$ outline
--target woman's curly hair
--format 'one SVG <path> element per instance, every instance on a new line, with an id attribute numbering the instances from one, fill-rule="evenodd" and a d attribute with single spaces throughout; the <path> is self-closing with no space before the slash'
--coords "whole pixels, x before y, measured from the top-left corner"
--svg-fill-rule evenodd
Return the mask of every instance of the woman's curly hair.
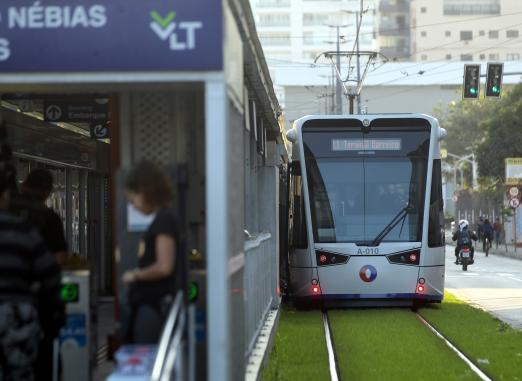
<path id="1" fill-rule="evenodd" d="M 131 169 L 126 178 L 125 188 L 129 191 L 134 193 L 143 194 L 144 200 L 148 205 L 155 207 L 167 207 L 172 203 L 173 195 L 173 190 L 170 182 L 167 176 L 159 167 L 152 163 L 147 161 L 142 161 Z"/>

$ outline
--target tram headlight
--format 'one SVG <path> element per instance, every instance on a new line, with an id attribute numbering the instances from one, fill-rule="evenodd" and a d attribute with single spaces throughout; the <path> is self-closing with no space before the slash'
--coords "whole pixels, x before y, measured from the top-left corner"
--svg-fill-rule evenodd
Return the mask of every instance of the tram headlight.
<path id="1" fill-rule="evenodd" d="M 387 258 L 389 262 L 394 264 L 413 265 L 419 265 L 420 259 L 420 252 L 419 248 L 414 250 L 411 250 L 394 254 L 388 255 L 387 254 Z"/>
<path id="2" fill-rule="evenodd" d="M 316 258 L 317 266 L 324 266 L 344 264 L 348 262 L 350 256 L 330 252 L 321 250 L 316 250 Z"/>

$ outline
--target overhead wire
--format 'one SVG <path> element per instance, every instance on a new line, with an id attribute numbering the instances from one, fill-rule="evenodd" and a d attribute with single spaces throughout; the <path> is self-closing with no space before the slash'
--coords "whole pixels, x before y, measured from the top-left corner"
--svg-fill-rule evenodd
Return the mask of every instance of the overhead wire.
<path id="1" fill-rule="evenodd" d="M 421 75 L 425 77 L 433 75 L 443 74 L 445 72 L 438 72 L 425 74 L 427 71 L 432 72 L 443 67 L 451 64 L 457 62 L 464 62 L 453 58 L 455 59 L 448 60 L 435 67 L 430 68 L 424 71 L 419 72 L 406 75 L 408 77 L 413 77 Z M 495 45 L 465 53 L 466 54 L 474 54 L 479 53 L 493 49 L 499 46 L 507 44 L 521 38 L 519 37 L 515 37 L 511 39 Z M 404 74 L 403 76 L 374 85 L 375 86 L 379 86 L 392 83 L 400 80 L 405 78 Z M 397 70 L 391 70 L 383 73 L 379 73 L 379 75 L 385 74 Z M 417 66 L 421 65 L 428 61 L 421 61 Z M 447 72 L 454 71 L 453 69 Z M 435 62 L 440 62 L 439 60 Z"/>
<path id="2" fill-rule="evenodd" d="M 515 12 L 513 13 L 495 16 L 487 16 L 447 22 L 428 24 L 421 26 L 411 26 L 407 28 L 400 28 L 390 29 L 386 31 L 396 30 L 415 29 L 462 22 L 478 20 L 486 18 L 499 17 L 504 17 L 518 14 L 522 14 L 522 12 Z M 356 44 L 361 34 L 360 31 L 362 24 L 362 20 L 363 12 L 357 12 L 359 19 L 358 27 L 356 31 L 356 36 L 349 61 L 348 70 L 348 75 L 350 75 L 351 59 L 355 51 Z M 463 42 L 459 39 L 454 41 L 414 52 L 407 57 L 409 57 L 424 52 Z M 498 44 L 467 53 L 468 54 L 478 53 L 496 48 L 501 45 L 510 44 L 519 38 L 515 37 Z M 332 95 L 326 94 L 322 94 L 322 96 L 317 96 L 318 99 L 312 100 L 295 105 L 291 108 L 297 108 L 314 103 L 318 103 L 321 98 L 328 98 Z M 271 59 L 289 63 L 309 66 L 314 67 L 320 66 L 327 67 L 328 64 L 313 63 L 313 64 L 302 62 Z M 371 98 L 377 99 L 416 90 L 417 89 L 405 89 L 393 93 Z M 455 62 L 451 59 L 442 64 L 428 70 L 431 72 Z M 440 62 L 440 60 L 427 61 L 425 60 L 406 67 L 410 68 L 433 62 Z M 404 76 L 374 85 L 377 86 L 395 82 L 404 78 Z M 522 25 L 522 23 L 518 23 L 504 28 L 498 29 L 498 31 L 505 30 Z M 452 69 L 447 71 L 428 74 L 425 76 L 438 75 L 449 72 L 453 72 L 456 70 Z M 426 70 L 411 74 L 411 76 L 424 75 Z M 381 74 L 396 71 L 396 69 L 380 73 Z M 336 68 L 337 74 L 340 75 L 339 69 Z M 284 106 L 288 106 L 287 101 Z M 410 74 L 405 75 L 410 76 Z"/>
<path id="3" fill-rule="evenodd" d="M 381 30 L 384 32 L 401 31 L 405 31 L 415 29 L 419 29 L 437 26 L 459 23 L 471 21 L 475 21 L 483 19 L 487 19 L 505 17 L 517 15 L 521 15 L 522 11 L 518 12 L 509 13 L 498 15 L 491 15 L 478 17 L 474 18 L 470 18 L 459 20 L 441 22 L 429 24 L 411 26 L 395 28 L 385 29 Z M 300 39 L 309 38 L 309 36 L 303 35 L 293 35 L 288 38 L 295 39 Z M 361 35 L 373 35 L 374 31 L 369 32 L 365 32 L 359 34 Z M 321 38 L 331 38 L 331 35 L 326 35 L 322 36 L 315 36 Z M 278 36 L 266 36 L 265 38 L 278 38 Z M 321 24 L 316 26 L 322 26 Z"/>

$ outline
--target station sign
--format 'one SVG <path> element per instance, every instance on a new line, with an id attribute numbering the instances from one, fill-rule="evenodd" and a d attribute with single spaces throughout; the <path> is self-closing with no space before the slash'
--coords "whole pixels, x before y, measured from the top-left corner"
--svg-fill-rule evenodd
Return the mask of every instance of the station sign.
<path id="1" fill-rule="evenodd" d="M 0 5 L 0 73 L 30 73 L 71 72 L 185 70 L 221 70 L 223 66 L 223 18 L 222 1 L 214 0 L 42 0 L 1 0 Z"/>
<path id="2" fill-rule="evenodd" d="M 95 124 L 105 123 L 109 118 L 109 104 L 108 99 L 99 99 L 101 100 L 91 99 L 82 100 L 75 99 L 65 100 L 49 99 L 44 101 L 44 120 L 50 122 L 88 123 Z"/>
<path id="3" fill-rule="evenodd" d="M 108 125 L 108 123 L 95 123 L 90 125 L 90 134 L 92 139 L 97 139 L 99 140 L 106 139 L 110 138 L 110 129 Z"/>

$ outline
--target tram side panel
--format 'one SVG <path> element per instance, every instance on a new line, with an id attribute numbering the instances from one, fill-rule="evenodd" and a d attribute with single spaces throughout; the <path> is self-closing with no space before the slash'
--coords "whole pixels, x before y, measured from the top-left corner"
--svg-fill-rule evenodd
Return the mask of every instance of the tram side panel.
<path id="1" fill-rule="evenodd" d="M 289 249 L 288 253 L 289 281 L 289 285 L 293 295 L 305 295 L 310 293 L 311 283 L 311 279 L 317 278 L 317 271 L 310 255 L 304 200 L 304 191 L 300 165 L 300 161 L 293 161 L 290 166 L 289 193 L 289 218 L 288 231 Z"/>

